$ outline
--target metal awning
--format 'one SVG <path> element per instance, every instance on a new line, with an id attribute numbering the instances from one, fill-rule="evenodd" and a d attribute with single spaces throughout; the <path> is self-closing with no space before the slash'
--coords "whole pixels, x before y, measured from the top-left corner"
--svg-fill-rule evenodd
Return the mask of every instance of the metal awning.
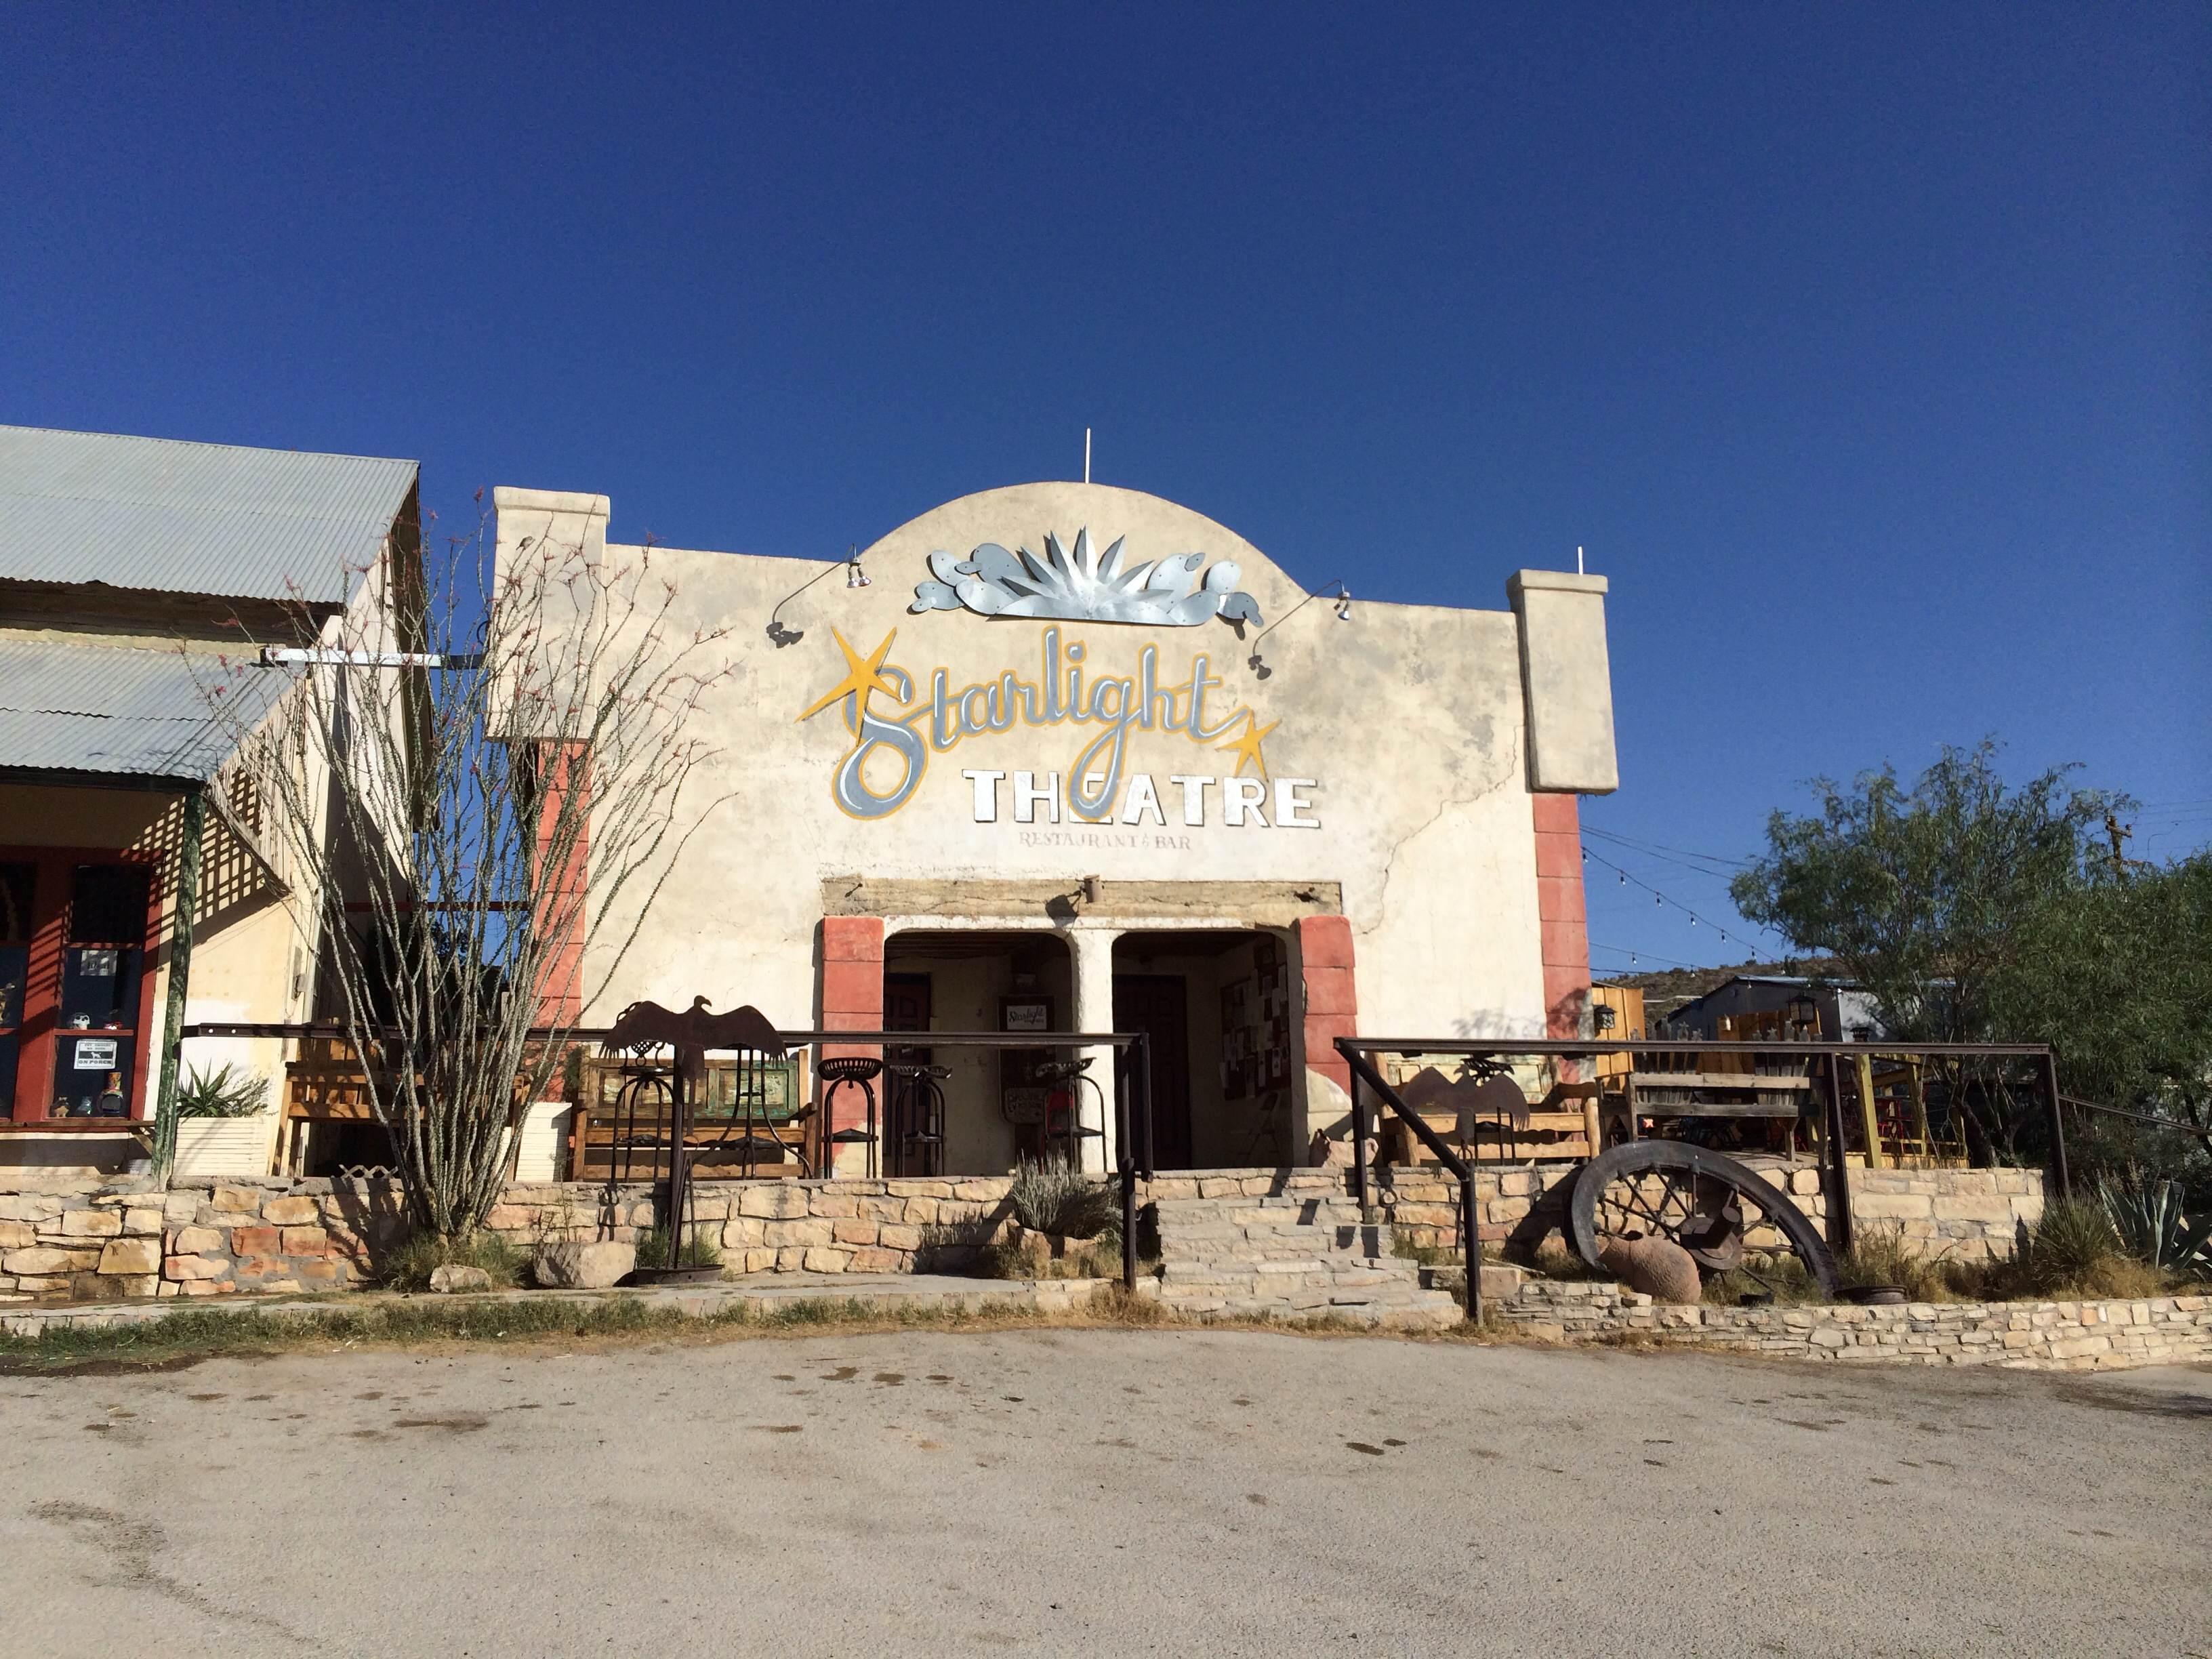
<path id="1" fill-rule="evenodd" d="M 242 658 L 168 647 L 135 647 L 49 638 L 0 637 L 0 769 L 37 773 L 91 774 L 96 777 L 170 780 L 182 786 L 207 780 L 234 749 L 234 733 L 264 719 L 293 678 L 292 672 Z"/>

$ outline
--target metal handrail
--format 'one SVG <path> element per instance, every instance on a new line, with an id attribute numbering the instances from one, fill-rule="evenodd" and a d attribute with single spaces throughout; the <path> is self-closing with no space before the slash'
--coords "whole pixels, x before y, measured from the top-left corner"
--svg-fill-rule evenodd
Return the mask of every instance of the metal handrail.
<path id="1" fill-rule="evenodd" d="M 2032 1060 L 2041 1083 L 2051 1143 L 2049 1176 L 2062 1200 L 2073 1196 L 2055 1051 L 2049 1043 L 1973 1043 L 1702 1038 L 1693 1036 L 1642 1039 L 1338 1037 L 1335 1048 L 1368 1080 L 1449 1167 L 1443 1143 L 1390 1090 L 1365 1056 L 1376 1054 L 1432 1054 L 1475 1059 L 1509 1056 L 1586 1059 L 1604 1055 L 1681 1053 L 1686 1049 L 1713 1049 L 1756 1057 L 1765 1054 L 1826 1059 L 1825 1130 L 1821 1176 L 1826 1201 L 1829 1242 L 1838 1251 L 1850 1248 L 1853 1226 L 1841 1107 L 1841 1061 L 1847 1057 L 2001 1058 Z M 1364 1114 L 1357 1086 L 1353 1089 L 1355 1184 L 1364 1212 L 1369 1200 Z M 1472 1212 L 1472 1179 L 1465 1182 L 1463 1209 Z M 1470 1254 L 1470 1288 L 1474 1281 L 1474 1256 Z"/>
<path id="2" fill-rule="evenodd" d="M 1383 1078 L 1362 1050 L 1359 1040 L 1339 1037 L 1334 1045 L 1352 1068 L 1355 1194 L 1364 1224 L 1371 1210 L 1365 1152 L 1369 1125 L 1362 1084 L 1371 1088 L 1460 1182 L 1460 1229 L 1465 1270 L 1464 1304 L 1468 1318 L 1479 1323 L 1483 1316 L 1480 1285 L 1480 1261 L 1473 1167 L 1454 1152 Z"/>

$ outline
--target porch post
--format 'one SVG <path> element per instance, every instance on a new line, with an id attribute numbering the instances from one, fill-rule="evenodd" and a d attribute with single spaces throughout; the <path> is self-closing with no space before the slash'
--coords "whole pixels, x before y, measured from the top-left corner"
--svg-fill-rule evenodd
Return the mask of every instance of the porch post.
<path id="1" fill-rule="evenodd" d="M 1101 1032 L 1113 1030 L 1113 948 L 1118 930 L 1103 926 L 1077 925 L 1068 930 L 1073 981 L 1073 1027 L 1079 1031 Z M 1096 1098 L 1089 1086 L 1079 1086 L 1076 1094 L 1087 1124 L 1094 1113 L 1102 1117 L 1100 1138 L 1082 1141 L 1081 1162 L 1085 1170 L 1101 1173 L 1116 1167 L 1115 1127 L 1112 1106 L 1116 1053 L 1110 1046 L 1080 1049 L 1091 1061 L 1087 1074 L 1097 1081 L 1101 1095 Z"/>
<path id="2" fill-rule="evenodd" d="M 178 1117 L 176 1098 L 181 1044 L 193 944 L 204 823 L 204 785 L 186 793 L 182 804 L 179 842 L 173 890 L 162 1039 L 159 1054 L 158 1084 L 154 1100 L 153 1171 L 161 1188 L 167 1188 L 174 1160 Z"/>

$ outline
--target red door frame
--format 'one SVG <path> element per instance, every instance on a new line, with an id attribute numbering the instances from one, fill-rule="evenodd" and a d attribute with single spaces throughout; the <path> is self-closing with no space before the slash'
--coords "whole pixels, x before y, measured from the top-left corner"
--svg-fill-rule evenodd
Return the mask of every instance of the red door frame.
<path id="1" fill-rule="evenodd" d="M 58 1024 L 70 900 L 76 868 L 88 865 L 131 865 L 145 869 L 149 874 L 147 912 L 141 951 L 140 988 L 134 1032 L 129 1117 L 143 1121 L 152 1049 L 154 998 L 163 891 L 160 865 L 155 856 L 140 851 L 105 848 L 0 846 L 0 862 L 31 864 L 35 869 L 32 908 L 33 922 L 17 1042 L 16 1088 L 12 1120 L 19 1123 L 49 1121 L 54 1082 L 53 1066 L 60 1030 Z"/>

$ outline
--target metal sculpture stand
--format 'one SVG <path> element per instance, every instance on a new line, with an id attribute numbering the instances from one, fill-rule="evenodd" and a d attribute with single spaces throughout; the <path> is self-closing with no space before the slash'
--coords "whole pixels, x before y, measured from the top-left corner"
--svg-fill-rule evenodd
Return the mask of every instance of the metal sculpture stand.
<path id="1" fill-rule="evenodd" d="M 719 1273 L 720 1269 L 685 1269 L 680 1265 L 690 1176 L 687 1152 L 690 1122 L 708 1077 L 706 1057 L 708 1049 L 748 1049 L 781 1058 L 784 1051 L 781 1035 L 760 1012 L 748 1006 L 720 1016 L 708 1012 L 709 999 L 696 996 L 690 1009 L 679 1013 L 647 1001 L 626 1006 L 601 1043 L 603 1054 L 629 1054 L 635 1064 L 647 1054 L 663 1048 L 672 1051 L 672 1068 L 665 1077 L 643 1069 L 623 1087 L 630 1101 L 634 1129 L 635 1101 L 649 1085 L 665 1090 L 669 1100 L 669 1170 L 660 1212 L 669 1244 L 669 1260 L 658 1268 L 639 1268 L 635 1275 L 641 1282 L 667 1282 Z"/>

